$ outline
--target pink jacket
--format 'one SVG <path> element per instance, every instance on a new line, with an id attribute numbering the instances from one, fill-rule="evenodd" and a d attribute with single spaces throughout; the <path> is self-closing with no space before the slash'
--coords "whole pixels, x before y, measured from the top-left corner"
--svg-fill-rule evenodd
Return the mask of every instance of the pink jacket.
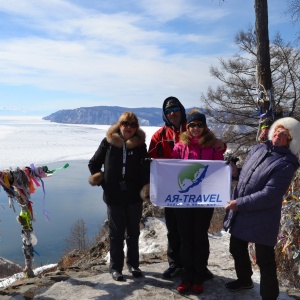
<path id="1" fill-rule="evenodd" d="M 212 131 L 208 131 L 203 137 L 199 138 L 191 138 L 187 132 L 183 132 L 180 136 L 180 141 L 175 144 L 172 154 L 172 158 L 179 159 L 186 159 L 209 160 L 224 160 L 223 151 L 219 150 L 218 148 L 214 147 L 216 141 L 216 137 Z"/>

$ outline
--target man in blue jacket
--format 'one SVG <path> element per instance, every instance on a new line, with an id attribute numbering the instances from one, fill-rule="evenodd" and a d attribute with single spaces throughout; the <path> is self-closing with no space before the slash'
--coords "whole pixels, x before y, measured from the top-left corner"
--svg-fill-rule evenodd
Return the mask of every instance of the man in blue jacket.
<path id="1" fill-rule="evenodd" d="M 279 288 L 276 270 L 275 254 L 274 247 L 276 243 L 280 222 L 281 215 L 282 199 L 288 188 L 299 165 L 297 158 L 300 150 L 300 123 L 295 119 L 288 117 L 277 120 L 271 127 L 269 133 L 269 140 L 262 144 L 255 145 L 249 153 L 239 175 L 237 167 L 233 165 L 232 176 L 239 177 L 238 182 L 233 194 L 233 198 L 226 207 L 227 211 L 224 221 L 224 227 L 226 230 L 230 229 L 231 236 L 230 241 L 230 252 L 234 258 L 237 280 L 226 283 L 225 286 L 228 290 L 233 292 L 245 289 L 249 289 L 253 288 L 251 263 L 248 251 L 248 242 L 255 243 L 256 255 L 256 262 L 260 269 L 260 292 L 262 299 L 267 300 L 277 299 L 279 292 Z"/>

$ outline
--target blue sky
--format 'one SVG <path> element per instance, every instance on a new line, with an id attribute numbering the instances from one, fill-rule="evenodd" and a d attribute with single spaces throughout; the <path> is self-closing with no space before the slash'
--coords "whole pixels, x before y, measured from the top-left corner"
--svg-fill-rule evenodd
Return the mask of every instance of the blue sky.
<path id="1" fill-rule="evenodd" d="M 59 110 L 102 105 L 108 105 L 132 107 L 161 107 L 163 100 L 170 95 L 177 96 L 186 107 L 201 106 L 200 97 L 209 87 L 218 84 L 209 74 L 209 67 L 218 65 L 218 58 L 227 58 L 239 52 L 233 42 L 235 34 L 240 30 L 245 30 L 255 23 L 254 0 L 228 0 L 224 2 L 216 0 L 47 0 L 0 0 L 0 115 L 38 115 L 45 116 Z M 294 41 L 298 30 L 284 13 L 287 8 L 284 0 L 270 0 L 269 5 L 269 31 L 271 40 L 278 30 L 286 41 Z"/>

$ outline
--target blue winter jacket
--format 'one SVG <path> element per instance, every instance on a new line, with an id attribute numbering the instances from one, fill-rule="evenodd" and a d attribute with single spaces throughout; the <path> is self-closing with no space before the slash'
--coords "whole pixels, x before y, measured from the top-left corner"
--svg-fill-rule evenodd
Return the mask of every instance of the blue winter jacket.
<path id="1" fill-rule="evenodd" d="M 233 194 L 233 199 L 237 200 L 238 210 L 236 211 L 228 210 L 224 220 L 224 226 L 225 230 L 230 229 L 230 233 L 236 237 L 246 241 L 274 247 L 277 241 L 277 237 L 280 223 L 283 196 L 286 192 L 299 165 L 296 156 L 286 147 L 273 146 L 270 140 L 263 144 L 254 145 L 246 159 L 240 174 L 238 182 Z"/>

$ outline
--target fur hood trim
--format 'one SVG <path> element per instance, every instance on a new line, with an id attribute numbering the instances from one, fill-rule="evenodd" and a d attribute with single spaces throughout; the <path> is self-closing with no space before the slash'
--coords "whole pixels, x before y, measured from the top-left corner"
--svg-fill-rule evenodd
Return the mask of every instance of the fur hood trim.
<path id="1" fill-rule="evenodd" d="M 203 137 L 199 138 L 198 143 L 200 145 L 203 147 L 215 146 L 216 139 L 215 134 L 211 131 L 209 130 Z M 184 145 L 188 145 L 190 144 L 191 136 L 190 137 L 187 131 L 184 131 L 180 136 L 180 140 Z"/>
<path id="2" fill-rule="evenodd" d="M 108 130 L 106 135 L 107 141 L 113 145 L 114 146 L 120 148 L 122 148 L 125 141 L 123 139 L 120 135 L 120 130 L 118 125 L 114 123 Z M 128 149 L 132 149 L 136 147 L 141 146 L 145 143 L 146 138 L 146 134 L 145 133 L 142 129 L 138 128 L 135 135 L 133 137 L 126 141 L 126 146 Z"/>
<path id="3" fill-rule="evenodd" d="M 150 184 L 146 184 L 146 186 L 145 184 L 140 192 L 140 196 L 142 199 L 142 200 L 146 202 L 147 200 L 149 203 L 150 199 Z"/>
<path id="4" fill-rule="evenodd" d="M 281 125 L 287 129 L 288 129 L 292 139 L 290 142 L 289 147 L 290 151 L 295 155 L 299 155 L 300 149 L 300 122 L 295 119 L 291 117 L 286 117 L 277 120 L 273 123 L 269 131 L 268 136 L 269 140 L 272 140 L 274 133 L 275 128 L 277 125 Z"/>

